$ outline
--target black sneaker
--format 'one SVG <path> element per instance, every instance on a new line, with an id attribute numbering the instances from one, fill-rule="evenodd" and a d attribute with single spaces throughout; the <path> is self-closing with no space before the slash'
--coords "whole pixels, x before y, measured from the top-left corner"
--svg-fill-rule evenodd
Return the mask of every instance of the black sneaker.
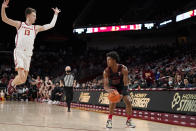
<path id="1" fill-rule="evenodd" d="M 112 120 L 107 120 L 106 127 L 107 128 L 112 128 Z"/>
<path id="2" fill-rule="evenodd" d="M 67 112 L 71 112 L 69 108 L 67 111 Z"/>
<path id="3" fill-rule="evenodd" d="M 133 128 L 137 127 L 135 125 L 131 120 L 132 119 L 126 121 L 126 125 L 129 127 Z"/>

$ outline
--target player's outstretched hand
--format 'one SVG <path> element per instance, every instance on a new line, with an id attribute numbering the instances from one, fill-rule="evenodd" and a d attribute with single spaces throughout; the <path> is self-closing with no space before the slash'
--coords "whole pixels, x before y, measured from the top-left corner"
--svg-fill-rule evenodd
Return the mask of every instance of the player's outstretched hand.
<path id="1" fill-rule="evenodd" d="M 57 8 L 52 8 L 52 10 L 56 13 L 54 14 L 58 14 L 62 11 L 56 7 Z"/>
<path id="2" fill-rule="evenodd" d="M 3 4 L 2 2 L 2 7 L 5 8 L 7 8 L 9 3 L 9 0 L 4 0 Z"/>

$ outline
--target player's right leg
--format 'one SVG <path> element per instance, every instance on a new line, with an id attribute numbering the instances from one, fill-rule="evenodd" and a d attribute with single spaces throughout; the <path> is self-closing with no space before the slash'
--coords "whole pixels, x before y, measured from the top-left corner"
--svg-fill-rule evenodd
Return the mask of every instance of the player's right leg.
<path id="1" fill-rule="evenodd" d="M 15 87 L 18 85 L 25 83 L 27 78 L 27 74 L 25 73 L 24 69 L 20 68 L 17 69 L 18 74 L 15 78 L 10 80 L 8 86 L 8 93 L 11 94 L 15 91 L 16 91 Z"/>
<path id="2" fill-rule="evenodd" d="M 133 123 L 131 119 L 132 111 L 131 99 L 129 95 L 125 95 L 123 98 L 123 100 L 126 106 L 127 119 L 126 124 L 128 127 L 135 128 L 136 127 L 134 123 Z"/>
<path id="3" fill-rule="evenodd" d="M 22 51 L 14 50 L 14 59 L 16 71 L 18 72 L 17 76 L 13 79 L 10 80 L 8 86 L 8 93 L 11 94 L 15 91 L 15 87 L 18 85 L 25 83 L 28 75 L 28 72 L 30 64 L 30 57 Z"/>
<path id="4" fill-rule="evenodd" d="M 17 70 L 18 74 L 14 79 L 12 83 L 12 86 L 15 86 L 20 85 L 26 82 L 27 77 L 28 73 L 25 73 L 27 72 L 23 70 L 25 69 L 20 68 L 18 69 Z"/>
<path id="5" fill-rule="evenodd" d="M 114 111 L 114 110 L 116 107 L 116 103 L 110 103 L 109 106 L 109 112 L 108 119 L 106 124 L 106 128 L 112 128 L 112 118 Z"/>

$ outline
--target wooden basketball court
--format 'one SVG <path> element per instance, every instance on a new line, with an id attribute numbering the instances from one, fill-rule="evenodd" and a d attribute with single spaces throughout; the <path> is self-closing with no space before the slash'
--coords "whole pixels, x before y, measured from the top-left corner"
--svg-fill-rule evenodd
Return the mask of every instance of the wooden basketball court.
<path id="1" fill-rule="evenodd" d="M 107 118 L 106 114 L 99 113 L 86 111 L 82 110 L 74 109 L 73 108 L 71 112 L 67 112 L 67 108 L 62 106 L 50 105 L 46 103 L 26 102 L 12 102 L 6 101 L 4 102 L 0 102 L 0 131 L 104 131 L 108 130 L 113 131 L 195 131 L 195 128 L 191 128 L 179 126 L 165 124 L 137 119 L 132 119 L 136 126 L 136 128 L 127 128 L 125 124 L 127 118 L 119 116 L 113 116 L 113 129 L 106 129 L 105 126 Z"/>

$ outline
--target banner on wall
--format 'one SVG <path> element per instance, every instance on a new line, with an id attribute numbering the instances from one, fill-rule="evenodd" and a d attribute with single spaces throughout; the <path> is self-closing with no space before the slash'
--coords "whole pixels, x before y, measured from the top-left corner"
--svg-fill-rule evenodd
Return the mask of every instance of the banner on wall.
<path id="1" fill-rule="evenodd" d="M 174 113 L 184 114 L 191 115 L 196 115 L 196 91 L 176 91 L 172 90 L 174 91 L 133 91 L 129 93 L 132 101 L 132 105 L 133 109 L 138 110 L 142 110 L 159 112 Z M 76 103 L 90 104 L 92 105 L 107 106 L 109 105 L 108 94 L 107 92 L 99 91 L 91 91 L 85 92 L 81 91 L 77 91 L 75 92 L 74 93 L 74 97 L 73 102 Z M 125 108 L 125 105 L 123 101 L 122 101 L 117 104 L 117 107 L 121 108 Z"/>

